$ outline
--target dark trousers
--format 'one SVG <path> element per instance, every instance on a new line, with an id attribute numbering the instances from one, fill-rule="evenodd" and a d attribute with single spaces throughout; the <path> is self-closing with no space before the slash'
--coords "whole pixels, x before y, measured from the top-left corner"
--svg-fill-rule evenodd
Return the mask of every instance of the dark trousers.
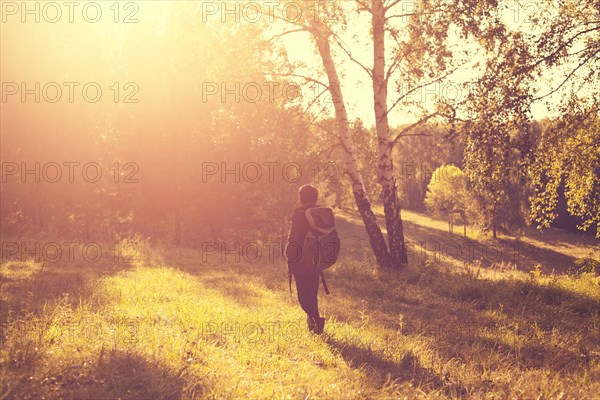
<path id="1" fill-rule="evenodd" d="M 320 317 L 318 309 L 318 302 L 319 274 L 315 273 L 299 273 L 294 275 L 299 302 L 302 308 L 307 314 L 309 316 L 315 319 Z"/>

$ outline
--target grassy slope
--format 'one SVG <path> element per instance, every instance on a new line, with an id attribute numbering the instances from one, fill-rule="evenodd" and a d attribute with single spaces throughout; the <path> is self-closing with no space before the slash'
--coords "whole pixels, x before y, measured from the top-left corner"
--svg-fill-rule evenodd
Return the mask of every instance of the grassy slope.
<path id="1" fill-rule="evenodd" d="M 307 333 L 302 311 L 289 297 L 283 260 L 269 258 L 265 250 L 257 262 L 210 256 L 205 263 L 199 251 L 139 247 L 131 259 L 137 262 L 116 264 L 108 254 L 99 263 L 73 262 L 41 265 L 33 262 L 9 262 L 2 264 L 2 300 L 1 398 L 327 398 L 434 398 L 439 397 L 506 398 L 593 398 L 600 390 L 600 280 L 593 272 L 570 276 L 547 273 L 572 268 L 578 256 L 598 256 L 596 243 L 562 233 L 530 234 L 516 242 L 506 236 L 495 242 L 482 238 L 467 242 L 458 235 L 447 234 L 445 224 L 414 213 L 405 213 L 408 240 L 412 243 L 410 266 L 399 272 L 379 271 L 374 265 L 364 233 L 355 215 L 339 214 L 338 223 L 344 247 L 342 259 L 328 274 L 332 296 L 320 296 L 321 308 L 328 319 L 325 337 L 319 338 Z"/>

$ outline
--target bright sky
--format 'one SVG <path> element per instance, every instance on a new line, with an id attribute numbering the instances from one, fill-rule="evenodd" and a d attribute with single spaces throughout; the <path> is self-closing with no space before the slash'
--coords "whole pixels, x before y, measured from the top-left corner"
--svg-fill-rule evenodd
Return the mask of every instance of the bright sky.
<path id="1" fill-rule="evenodd" d="M 202 12 L 201 24 L 209 20 L 218 22 L 226 18 L 229 23 L 233 18 L 241 23 L 251 23 L 255 16 L 247 4 L 257 4 L 263 14 L 260 18 L 268 19 L 266 11 L 275 4 L 277 13 L 282 13 L 285 3 L 270 0 L 251 2 L 206 0 L 183 2 L 150 1 L 113 3 L 105 2 L 87 4 L 98 4 L 102 17 L 100 23 L 89 23 L 88 19 L 95 19 L 95 8 L 83 5 L 72 10 L 62 3 L 20 2 L 2 2 L 2 18 L 5 37 L 2 41 L 3 57 L 9 58 L 18 56 L 27 59 L 27 51 L 35 55 L 41 62 L 4 63 L 2 73 L 6 76 L 20 76 L 28 70 L 34 71 L 38 80 L 47 74 L 52 77 L 61 76 L 65 64 L 81 73 L 88 70 L 101 75 L 105 72 L 98 61 L 95 46 L 114 47 L 116 38 L 126 35 L 130 37 L 143 37 L 150 32 L 154 35 L 164 30 L 164 23 L 168 23 L 168 9 L 184 4 L 197 6 Z M 361 118 L 368 127 L 374 124 L 373 97 L 370 78 L 362 68 L 350 60 L 334 43 L 331 48 L 336 52 L 336 59 L 350 118 Z M 353 9 L 355 2 L 348 1 L 343 4 L 347 7 L 348 27 L 342 38 L 351 50 L 354 57 L 369 68 L 372 64 L 372 47 L 369 34 L 370 20 L 366 13 L 357 14 Z M 297 72 L 326 82 L 320 59 L 316 52 L 315 46 L 307 32 L 297 32 L 282 37 L 292 61 L 299 61 L 307 65 L 307 70 Z M 459 88 L 459 84 L 474 78 L 478 71 L 473 66 L 476 60 L 451 76 L 448 82 L 428 87 L 412 95 L 411 99 L 419 102 L 426 108 L 432 108 L 436 95 L 454 99 L 464 98 L 466 91 Z M 531 28 L 530 17 L 543 9 L 533 0 L 503 0 L 501 4 L 503 21 L 513 29 L 527 30 Z M 417 117 L 415 110 L 397 107 L 390 115 L 391 126 L 414 122 Z M 47 54 L 42 41 L 53 39 L 64 46 L 65 54 Z M 25 50 L 19 40 L 8 40 L 12 37 L 40 37 L 40 44 L 35 48 Z M 314 86 L 303 88 L 303 95 L 307 103 L 324 89 Z M 533 117 L 540 118 L 547 114 L 548 108 L 541 102 L 533 107 Z M 389 87 L 388 105 L 397 99 L 396 83 L 392 81 Z M 406 0 L 398 4 L 399 12 L 410 11 L 415 2 Z M 290 24 L 271 25 L 275 33 L 296 28 Z M 475 46 L 456 40 L 455 49 L 475 50 Z M 562 80 L 561 74 L 555 71 L 546 79 L 555 85 Z M 550 86 L 542 80 L 539 84 L 539 93 L 548 93 Z M 67 51 L 77 52 L 78 57 L 61 60 L 59 56 L 67 57 Z M 37 8 L 41 23 L 34 22 L 35 15 L 24 9 L 33 10 Z M 129 56 L 143 60 L 145 53 L 140 49 L 139 54 Z M 88 63 L 96 63 L 101 72 L 89 67 Z M 140 20 L 134 24 L 121 23 L 129 19 Z M 60 35 L 69 34 L 69 43 L 65 42 Z M 128 64 L 122 63 L 110 66 L 117 69 Z M 548 101 L 556 100 L 562 94 L 558 93 Z M 311 110 L 316 113 L 321 109 L 322 105 Z M 150 41 L 142 46 L 149 46 L 148 51 L 152 50 Z M 76 20 L 74 24 L 68 22 L 71 17 Z M 57 23 L 51 21 L 56 18 L 61 20 Z M 26 24 L 19 23 L 24 19 L 28 20 Z M 286 15 L 293 17 L 293 10 Z M 397 18 L 396 23 L 402 24 L 401 20 Z M 218 42 L 210 45 L 219 46 Z"/>

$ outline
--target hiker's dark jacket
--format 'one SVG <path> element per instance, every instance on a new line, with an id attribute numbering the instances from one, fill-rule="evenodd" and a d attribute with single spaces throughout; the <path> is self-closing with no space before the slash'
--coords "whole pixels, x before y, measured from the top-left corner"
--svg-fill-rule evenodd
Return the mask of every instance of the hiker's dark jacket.
<path id="1" fill-rule="evenodd" d="M 301 253 L 305 238 L 306 235 L 310 228 L 310 227 L 305 215 L 305 211 L 309 208 L 318 207 L 318 205 L 311 205 L 309 206 L 303 206 L 299 207 L 294 211 L 286 249 L 286 254 L 288 261 L 288 269 L 290 273 L 295 274 L 304 272 L 307 268 L 307 266 L 302 265 L 302 260 Z"/>

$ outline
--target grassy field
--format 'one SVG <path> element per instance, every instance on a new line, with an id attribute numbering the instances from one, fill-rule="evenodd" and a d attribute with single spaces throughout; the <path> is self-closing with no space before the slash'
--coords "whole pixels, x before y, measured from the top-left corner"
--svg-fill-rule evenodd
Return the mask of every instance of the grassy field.
<path id="1" fill-rule="evenodd" d="M 141 241 L 121 243 L 117 250 L 105 246 L 101 259 L 94 262 L 75 250 L 72 261 L 64 256 L 55 263 L 21 259 L 1 263 L 1 399 L 94 399 L 289 398 L 294 399 L 475 398 L 538 398 L 593 399 L 600 393 L 600 290 L 598 241 L 560 232 L 521 232 L 518 239 L 502 235 L 496 242 L 470 229 L 465 240 L 460 226 L 450 235 L 445 223 L 405 211 L 405 227 L 410 245 L 410 264 L 401 271 L 383 271 L 376 267 L 358 216 L 340 212 L 337 220 L 344 249 L 339 263 L 326 273 L 332 295 L 320 295 L 320 307 L 327 320 L 324 337 L 308 334 L 301 309 L 288 293 L 286 267 L 274 246 L 240 245 L 239 260 L 233 252 L 166 248 Z"/>

